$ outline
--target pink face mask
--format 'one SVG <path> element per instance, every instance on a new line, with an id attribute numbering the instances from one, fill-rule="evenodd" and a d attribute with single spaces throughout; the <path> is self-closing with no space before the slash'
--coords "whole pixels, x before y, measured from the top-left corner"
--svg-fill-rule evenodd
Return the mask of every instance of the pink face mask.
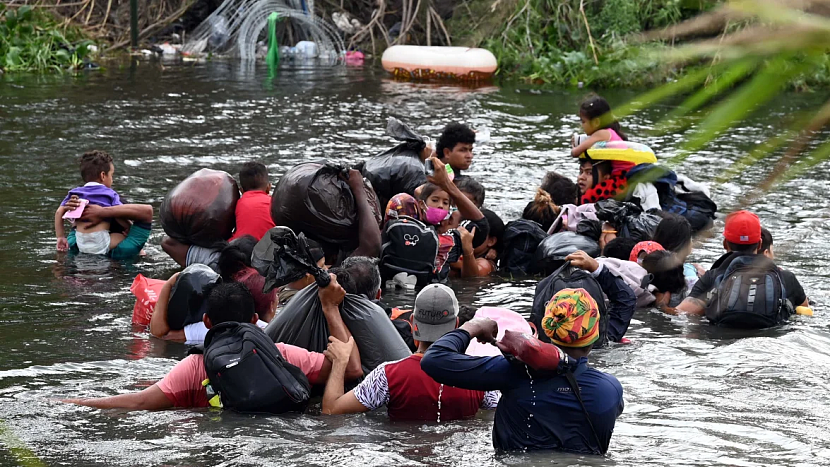
<path id="1" fill-rule="evenodd" d="M 426 218 L 426 222 L 433 225 L 437 225 L 449 218 L 450 215 L 448 211 L 444 209 L 432 207 L 427 207 L 425 215 Z"/>

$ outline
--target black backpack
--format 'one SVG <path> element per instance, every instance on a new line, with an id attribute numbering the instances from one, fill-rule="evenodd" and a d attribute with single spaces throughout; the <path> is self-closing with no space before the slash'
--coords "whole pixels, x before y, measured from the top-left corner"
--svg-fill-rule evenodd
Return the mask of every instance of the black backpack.
<path id="1" fill-rule="evenodd" d="M 538 246 L 548 235 L 536 221 L 524 219 L 518 219 L 510 222 L 506 225 L 502 241 L 503 247 L 499 263 L 500 270 L 506 273 L 518 275 L 530 275 L 533 271 L 534 256 Z"/>
<path id="2" fill-rule="evenodd" d="M 205 367 L 212 389 L 220 396 L 222 407 L 236 410 L 240 412 L 254 412 L 278 414 L 294 411 L 300 412 L 304 410 L 310 397 L 310 384 L 305 374 L 297 367 L 285 361 L 273 341 L 256 325 L 249 323 L 226 322 L 212 327 L 206 335 L 203 350 Z M 198 348 L 190 353 L 200 353 Z"/>
<path id="3" fill-rule="evenodd" d="M 556 292 L 567 288 L 575 289 L 581 288 L 586 290 L 597 303 L 600 314 L 599 333 L 599 339 L 594 343 L 595 348 L 605 345 L 607 339 L 606 334 L 608 317 L 604 294 L 597 280 L 589 272 L 570 266 L 570 262 L 566 262 L 560 268 L 538 283 L 535 291 L 533 305 L 529 321 L 534 324 L 537 330 L 538 338 L 544 342 L 551 343 L 550 338 L 544 333 L 541 323 L 545 313 L 545 308 Z"/>
<path id="4" fill-rule="evenodd" d="M 380 259 L 380 268 L 383 284 L 401 271 L 418 278 L 417 286 L 421 287 L 427 285 L 436 277 L 435 264 L 439 249 L 439 240 L 435 230 L 418 220 L 408 216 L 400 216 L 395 219 L 390 219 L 384 229 Z"/>
<path id="5" fill-rule="evenodd" d="M 793 306 L 789 301 L 777 266 L 768 258 L 758 255 L 748 255 L 735 258 L 721 275 L 716 278 L 715 285 L 709 293 L 706 316 L 710 323 L 720 326 L 735 328 L 758 329 L 779 325 L 789 319 L 793 312 Z"/>

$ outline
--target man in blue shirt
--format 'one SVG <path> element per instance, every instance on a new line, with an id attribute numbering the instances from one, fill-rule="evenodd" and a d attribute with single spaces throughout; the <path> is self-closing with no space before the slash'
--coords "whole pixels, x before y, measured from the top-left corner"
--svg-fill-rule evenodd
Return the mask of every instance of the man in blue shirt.
<path id="1" fill-rule="evenodd" d="M 437 382 L 465 389 L 480 390 L 501 390 L 502 396 L 496 411 L 493 430 L 493 444 L 497 451 L 549 449 L 588 454 L 604 454 L 608 448 L 616 419 L 623 411 L 623 390 L 617 378 L 588 367 L 587 357 L 599 336 L 599 311 L 595 300 L 583 289 L 564 289 L 555 294 L 546 308 L 541 328 L 552 342 L 574 361 L 570 369 L 579 389 L 579 397 L 572 389 L 568 375 L 531 376 L 531 369 L 502 357 L 476 357 L 463 354 L 473 337 L 482 342 L 494 343 L 498 325 L 490 319 L 474 319 L 445 335 L 431 346 L 422 359 L 421 368 Z"/>

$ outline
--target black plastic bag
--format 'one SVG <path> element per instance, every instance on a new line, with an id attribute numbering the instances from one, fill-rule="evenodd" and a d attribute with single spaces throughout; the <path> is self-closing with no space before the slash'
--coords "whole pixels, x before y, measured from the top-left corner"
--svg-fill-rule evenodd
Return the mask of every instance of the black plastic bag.
<path id="1" fill-rule="evenodd" d="M 662 219 L 659 215 L 644 212 L 638 205 L 628 202 L 621 202 L 614 200 L 603 200 L 595 204 L 597 218 L 602 221 L 608 222 L 615 226 L 618 232 L 618 237 L 632 238 L 638 241 L 646 241 L 651 239 L 657 226 Z"/>
<path id="2" fill-rule="evenodd" d="M 596 257 L 600 255 L 600 249 L 597 241 L 582 235 L 568 231 L 552 234 L 546 238 L 541 242 L 536 250 L 534 261 L 534 272 L 549 274 L 560 267 L 567 256 L 579 250 L 583 251 L 592 257 Z"/>
<path id="3" fill-rule="evenodd" d="M 159 218 L 166 234 L 179 242 L 213 248 L 223 245 L 227 239 L 231 237 L 235 226 L 235 208 L 240 196 L 236 182 L 231 175 L 226 172 L 213 170 L 204 168 L 194 173 L 180 183 L 167 194 L 161 205 Z"/>
<path id="4" fill-rule="evenodd" d="M 216 284 L 221 282 L 221 277 L 208 266 L 197 263 L 185 268 L 179 275 L 172 289 L 169 300 L 167 317 L 168 325 L 172 330 L 180 330 L 190 324 L 201 322 L 206 309 L 206 299 L 209 292 Z"/>
<path id="5" fill-rule="evenodd" d="M 383 362 L 399 360 L 407 357 L 412 354 L 384 310 L 364 297 L 353 295 L 347 295 L 340 307 L 341 317 L 354 338 L 359 350 L 365 375 Z M 312 284 L 296 294 L 286 306 L 268 325 L 265 331 L 274 341 L 301 347 L 314 352 L 323 352 L 327 349 L 329 333 L 328 327 L 319 298 L 317 284 Z"/>
<path id="6" fill-rule="evenodd" d="M 426 145 L 426 140 L 397 119 L 390 117 L 387 124 L 387 134 L 402 143 L 380 154 L 366 160 L 362 165 L 360 169 L 362 173 L 371 183 L 379 199 L 381 208 L 385 209 L 387 202 L 394 196 L 400 193 L 407 193 L 414 196 L 415 189 L 427 182 L 424 163 L 420 160 L 420 154 Z"/>
<path id="7" fill-rule="evenodd" d="M 298 236 L 288 227 L 277 226 L 269 230 L 255 246 L 252 253 L 251 264 L 265 279 L 263 293 L 267 293 L 274 289 L 298 280 L 310 274 L 314 277 L 317 284 L 325 288 L 330 282 L 330 278 L 327 272 L 319 268 L 309 252 L 309 248 L 302 233 Z"/>
<path id="8" fill-rule="evenodd" d="M 599 221 L 588 219 L 584 219 L 577 224 L 576 233 L 587 237 L 593 240 L 598 242 L 602 234 L 602 223 Z"/>
<path id="9" fill-rule="evenodd" d="M 344 167 L 319 161 L 302 163 L 289 170 L 280 180 L 273 191 L 271 209 L 271 217 L 276 225 L 289 227 L 296 233 L 303 233 L 309 237 L 322 243 L 337 245 L 347 250 L 355 248 L 358 243 L 358 223 L 355 200 L 347 181 L 342 177 L 346 172 Z M 375 193 L 371 186 L 363 185 L 379 229 L 382 218 Z"/>

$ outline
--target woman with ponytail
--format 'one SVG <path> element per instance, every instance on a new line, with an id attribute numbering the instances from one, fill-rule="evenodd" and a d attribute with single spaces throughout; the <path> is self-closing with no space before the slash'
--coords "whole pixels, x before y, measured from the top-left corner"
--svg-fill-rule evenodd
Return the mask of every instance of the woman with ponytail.
<path id="1" fill-rule="evenodd" d="M 558 205 L 554 203 L 549 193 L 539 187 L 533 200 L 525 208 L 522 215 L 523 219 L 533 220 L 541 225 L 543 230 L 547 231 L 559 215 L 561 209 Z"/>

